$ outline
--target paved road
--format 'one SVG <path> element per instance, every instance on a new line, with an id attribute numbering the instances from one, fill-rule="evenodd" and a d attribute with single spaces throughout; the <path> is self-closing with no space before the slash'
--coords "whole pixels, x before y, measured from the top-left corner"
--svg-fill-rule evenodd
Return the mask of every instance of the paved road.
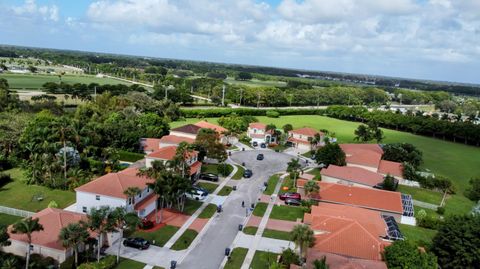
<path id="1" fill-rule="evenodd" d="M 237 190 L 230 194 L 223 205 L 224 211 L 219 215 L 214 216 L 211 224 L 208 229 L 194 249 L 189 254 L 179 265 L 178 268 L 188 268 L 207 269 L 218 268 L 222 262 L 225 248 L 231 245 L 238 231 L 238 225 L 243 223 L 245 219 L 245 209 L 240 206 L 243 199 L 246 205 L 257 200 L 260 195 L 263 184 L 274 173 L 286 170 L 287 164 L 293 157 L 286 154 L 263 150 L 259 151 L 255 150 L 251 150 L 233 153 L 231 158 L 234 162 L 239 163 L 245 162 L 245 166 L 253 171 L 253 175 L 251 178 L 238 181 Z M 262 161 L 257 161 L 256 157 L 258 153 L 263 153 L 266 158 Z"/>

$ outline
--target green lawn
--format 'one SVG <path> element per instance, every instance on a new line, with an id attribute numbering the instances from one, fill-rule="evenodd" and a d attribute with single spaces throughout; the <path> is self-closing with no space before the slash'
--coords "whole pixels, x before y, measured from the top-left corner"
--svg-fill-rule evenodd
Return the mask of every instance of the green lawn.
<path id="1" fill-rule="evenodd" d="M 266 203 L 260 202 L 258 203 L 257 203 L 253 211 L 253 215 L 260 217 L 263 217 L 268 206 L 268 204 Z"/>
<path id="2" fill-rule="evenodd" d="M 59 208 L 64 208 L 74 203 L 75 201 L 75 194 L 73 191 L 55 190 L 43 186 L 33 185 L 26 185 L 24 182 L 25 178 L 22 170 L 18 168 L 7 170 L 4 173 L 10 174 L 12 178 L 12 182 L 9 183 L 0 188 L 0 205 L 30 211 L 37 212 L 47 207 L 50 201 L 54 201 L 58 204 Z M 35 195 L 39 195 L 43 197 L 42 201 L 32 199 Z"/>
<path id="3" fill-rule="evenodd" d="M 307 172 L 307 174 L 314 175 L 314 179 L 317 180 L 321 180 L 320 168 L 313 168 L 313 169 Z"/>
<path id="4" fill-rule="evenodd" d="M 234 248 L 231 253 L 230 256 L 229 260 L 227 262 L 224 267 L 224 269 L 240 269 L 247 254 L 248 250 L 247 248 Z"/>
<path id="5" fill-rule="evenodd" d="M 187 249 L 198 234 L 195 230 L 189 229 L 187 229 L 174 244 L 171 248 L 171 249 L 176 250 L 180 250 Z"/>
<path id="6" fill-rule="evenodd" d="M 22 217 L 16 216 L 0 213 L 0 225 L 3 225 L 7 226 L 12 224 L 22 219 Z"/>
<path id="7" fill-rule="evenodd" d="M 243 178 L 243 176 L 245 169 L 241 166 L 238 165 L 236 166 L 238 170 L 237 171 L 232 177 L 232 179 L 237 180 L 239 180 Z"/>
<path id="8" fill-rule="evenodd" d="M 163 247 L 165 244 L 179 229 L 178 227 L 169 225 L 166 225 L 158 230 L 150 232 L 142 231 L 140 230 L 135 232 L 132 236 L 133 237 L 141 237 L 145 239 L 150 241 L 153 244 L 157 246 Z"/>
<path id="9" fill-rule="evenodd" d="M 294 187 L 294 183 L 293 179 L 290 178 L 290 176 L 286 176 L 283 181 L 281 187 L 279 191 L 279 194 L 282 194 L 286 192 L 296 192 L 296 187 Z M 286 190 L 284 189 L 285 187 L 289 189 Z"/>
<path id="10" fill-rule="evenodd" d="M 197 209 L 201 207 L 202 203 L 203 202 L 199 201 L 187 199 L 185 205 L 183 213 L 189 215 L 193 215 Z"/>
<path id="11" fill-rule="evenodd" d="M 200 187 L 205 189 L 206 190 L 210 193 L 213 193 L 219 185 L 214 183 L 202 182 L 198 182 L 196 185 Z"/>
<path id="12" fill-rule="evenodd" d="M 202 173 L 212 173 L 221 176 L 218 171 L 218 164 L 203 164 L 201 170 Z M 228 171 L 229 171 L 227 177 L 233 170 L 233 166 L 229 164 L 226 164 L 228 168 L 227 167 Z"/>
<path id="13" fill-rule="evenodd" d="M 290 241 L 291 236 L 290 232 L 281 231 L 268 229 L 265 229 L 262 236 L 265 237 L 276 239 L 285 240 Z"/>
<path id="14" fill-rule="evenodd" d="M 0 74 L 0 78 L 3 78 L 7 79 L 11 89 L 41 89 L 43 84 L 47 82 L 52 82 L 59 83 L 60 81 L 58 75 L 38 74 Z M 62 78 L 62 82 L 70 84 L 81 83 L 89 84 L 92 83 L 97 83 L 101 85 L 108 84 L 121 84 L 130 85 L 130 83 L 125 82 L 109 78 L 98 78 L 94 76 L 88 75 L 63 75 Z"/>
<path id="15" fill-rule="evenodd" d="M 229 84 L 240 85 L 242 85 L 254 87 L 270 86 L 281 87 L 285 87 L 286 83 L 282 81 L 266 80 L 267 81 L 259 80 L 255 79 L 242 81 L 240 80 L 235 80 L 234 78 L 229 77 L 223 81 Z"/>
<path id="16" fill-rule="evenodd" d="M 207 219 L 211 218 L 215 213 L 217 209 L 217 206 L 214 204 L 209 204 L 200 214 L 198 217 L 200 218 Z"/>
<path id="17" fill-rule="evenodd" d="M 115 268 L 116 269 L 140 269 L 144 268 L 146 264 L 136 261 L 130 259 L 122 258 L 121 257 L 120 261 Z"/>
<path id="18" fill-rule="evenodd" d="M 265 191 L 263 193 L 267 195 L 272 195 L 274 192 L 276 186 L 279 180 L 280 179 L 278 175 L 274 175 L 269 178 L 267 187 Z"/>
<path id="19" fill-rule="evenodd" d="M 218 193 L 219 196 L 228 196 L 232 191 L 233 190 L 232 187 L 228 186 L 224 186 Z"/>
<path id="20" fill-rule="evenodd" d="M 144 158 L 145 158 L 145 155 L 140 153 L 132 152 L 131 152 L 120 150 L 119 153 L 119 158 L 121 161 L 130 162 L 135 162 Z"/>
<path id="21" fill-rule="evenodd" d="M 438 205 L 441 203 L 442 197 L 442 193 L 426 189 L 407 186 L 403 185 L 399 185 L 397 191 L 407 194 L 413 195 L 412 196 L 412 198 L 416 200 L 434 204 Z"/>
<path id="22" fill-rule="evenodd" d="M 250 266 L 251 269 L 262 269 L 269 268 L 270 265 L 276 261 L 279 254 L 274 253 L 270 252 L 261 251 L 257 250 L 254 255 L 252 262 Z"/>
<path id="23" fill-rule="evenodd" d="M 271 215 L 270 213 L 270 218 L 275 219 L 291 221 L 295 221 L 298 219 L 303 219 L 304 214 L 305 212 L 304 207 L 298 206 L 292 206 L 280 205 L 282 206 L 275 205 L 272 210 Z"/>
<path id="24" fill-rule="evenodd" d="M 437 231 L 416 226 L 412 226 L 403 224 L 399 224 L 400 230 L 406 239 L 413 241 L 416 244 L 420 246 L 427 246 L 431 244 L 432 242 L 433 237 L 436 235 Z"/>
<path id="25" fill-rule="evenodd" d="M 250 226 L 246 226 L 248 227 L 244 227 L 243 230 L 244 233 L 250 235 L 255 235 L 257 233 L 258 227 Z"/>

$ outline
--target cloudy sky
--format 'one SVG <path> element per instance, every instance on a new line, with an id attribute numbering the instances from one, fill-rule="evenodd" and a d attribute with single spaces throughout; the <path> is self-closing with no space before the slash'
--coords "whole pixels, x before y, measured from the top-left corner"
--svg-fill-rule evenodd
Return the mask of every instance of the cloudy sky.
<path id="1" fill-rule="evenodd" d="M 0 44 L 8 44 L 161 57 L 306 69 L 371 74 L 450 81 L 480 83 L 480 0 L 255 0 L 106 0 L 102 1 L 76 0 L 0 0 Z"/>

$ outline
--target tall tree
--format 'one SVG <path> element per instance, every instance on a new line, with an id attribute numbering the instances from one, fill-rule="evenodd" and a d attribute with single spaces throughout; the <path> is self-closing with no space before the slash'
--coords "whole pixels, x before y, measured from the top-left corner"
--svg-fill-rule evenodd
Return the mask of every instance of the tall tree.
<path id="1" fill-rule="evenodd" d="M 98 208 L 92 208 L 87 216 L 88 218 L 87 224 L 89 229 L 94 232 L 98 233 L 97 240 L 97 262 L 101 261 L 100 260 L 100 252 L 103 242 L 104 234 L 115 231 L 115 227 L 114 225 L 115 221 L 113 217 L 112 210 L 109 206 L 103 206 Z"/>
<path id="2" fill-rule="evenodd" d="M 8 246 L 12 243 L 9 240 L 8 227 L 4 225 L 0 224 L 0 247 L 4 246 Z"/>
<path id="3" fill-rule="evenodd" d="M 307 197 L 313 194 L 318 194 L 320 190 L 320 186 L 318 185 L 316 181 L 312 180 L 310 180 L 306 182 L 304 186 L 305 193 Z"/>
<path id="4" fill-rule="evenodd" d="M 26 261 L 26 267 L 24 268 L 28 269 L 29 267 L 31 248 L 32 238 L 32 234 L 36 232 L 39 232 L 44 230 L 43 226 L 39 223 L 39 219 L 37 218 L 28 217 L 15 223 L 12 229 L 12 233 L 17 234 L 25 234 L 27 237 L 27 244 L 28 242 Z"/>
<path id="5" fill-rule="evenodd" d="M 61 229 L 58 237 L 61 241 L 63 246 L 67 248 L 72 248 L 74 252 L 75 266 L 76 268 L 78 265 L 78 254 L 80 246 L 86 242 L 89 237 L 89 234 L 86 225 L 83 223 L 71 223 Z"/>
<path id="6" fill-rule="evenodd" d="M 343 166 L 346 165 L 346 156 L 342 149 L 341 148 L 337 143 L 327 143 L 326 145 L 318 149 L 315 154 L 315 159 L 318 164 L 322 164 L 326 166 L 330 165 L 331 164 L 339 166 Z"/>
<path id="7" fill-rule="evenodd" d="M 314 260 L 312 264 L 313 265 L 313 269 L 329 269 L 329 266 L 326 262 L 326 256 L 323 256 L 322 259 L 319 260 L 319 259 Z"/>
<path id="8" fill-rule="evenodd" d="M 120 254 L 123 243 L 124 234 L 134 232 L 136 228 L 141 222 L 138 216 L 135 212 L 131 212 L 127 213 L 125 209 L 120 207 L 118 207 L 113 210 L 112 214 L 114 225 L 116 229 L 120 234 L 120 241 L 118 245 L 117 254 L 117 264 L 120 260 Z"/>
<path id="9" fill-rule="evenodd" d="M 136 187 L 128 187 L 124 192 L 124 193 L 128 198 L 131 202 L 132 205 L 136 204 L 135 203 L 135 196 L 136 196 L 142 192 L 142 190 L 140 188 Z"/>
<path id="10" fill-rule="evenodd" d="M 291 233 L 291 239 L 299 250 L 299 254 L 303 259 L 305 256 L 308 248 L 313 246 L 315 242 L 315 238 L 314 235 L 313 230 L 311 230 L 309 226 L 304 224 L 297 224 L 299 225 L 295 225 Z"/>
<path id="11" fill-rule="evenodd" d="M 435 255 L 429 253 L 425 253 L 418 249 L 419 248 L 408 240 L 396 240 L 392 245 L 385 247 L 384 258 L 387 264 L 388 268 L 392 268 L 396 269 L 407 268 L 430 269 L 434 269 L 438 268 L 437 261 Z"/>
<path id="12" fill-rule="evenodd" d="M 296 183 L 297 177 L 298 177 L 302 166 L 301 167 L 300 161 L 297 157 L 296 159 L 292 159 L 291 161 L 287 163 L 287 172 L 291 173 L 290 174 L 290 177 L 293 177 L 293 186 L 296 187 Z"/>
<path id="13" fill-rule="evenodd" d="M 171 186 L 167 185 L 166 175 L 168 172 L 166 167 L 164 163 L 160 161 L 155 161 L 152 163 L 152 167 L 138 171 L 140 176 L 148 177 L 154 179 L 154 183 L 148 183 L 149 188 L 157 195 L 155 210 L 155 215 L 156 223 L 160 223 L 163 219 L 163 209 L 168 199 L 168 193 L 170 192 Z M 158 208 L 160 208 L 160 217 L 158 214 Z"/>

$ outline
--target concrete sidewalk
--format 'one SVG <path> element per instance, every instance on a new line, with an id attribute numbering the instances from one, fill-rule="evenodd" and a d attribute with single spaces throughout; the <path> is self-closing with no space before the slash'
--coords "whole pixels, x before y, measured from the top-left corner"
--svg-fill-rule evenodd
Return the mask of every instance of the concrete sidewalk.
<path id="1" fill-rule="evenodd" d="M 271 238 L 261 237 L 258 243 L 256 250 L 267 251 L 276 253 L 280 253 L 287 248 L 295 249 L 295 244 L 291 241 L 275 239 Z M 232 249 L 239 247 L 251 249 L 253 243 L 256 236 L 250 235 L 240 232 L 236 239 L 234 244 L 232 245 Z"/>

